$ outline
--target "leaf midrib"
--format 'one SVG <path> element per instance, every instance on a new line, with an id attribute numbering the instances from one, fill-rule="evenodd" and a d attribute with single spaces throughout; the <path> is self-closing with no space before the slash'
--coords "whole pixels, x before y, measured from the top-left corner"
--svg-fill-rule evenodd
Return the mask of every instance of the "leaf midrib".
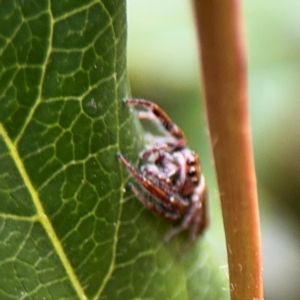
<path id="1" fill-rule="evenodd" d="M 0 123 L 0 135 L 2 135 L 7 146 L 18 170 L 20 174 L 24 181 L 25 186 L 27 187 L 28 191 L 31 196 L 33 203 L 36 208 L 37 214 L 35 220 L 41 223 L 51 242 L 67 274 L 74 289 L 81 300 L 87 300 L 87 297 L 76 275 L 72 266 L 69 261 L 57 236 L 53 228 L 51 223 L 44 210 L 41 202 L 38 195 L 29 178 L 22 161 L 16 148 L 14 144 L 9 137 L 7 133 Z"/>

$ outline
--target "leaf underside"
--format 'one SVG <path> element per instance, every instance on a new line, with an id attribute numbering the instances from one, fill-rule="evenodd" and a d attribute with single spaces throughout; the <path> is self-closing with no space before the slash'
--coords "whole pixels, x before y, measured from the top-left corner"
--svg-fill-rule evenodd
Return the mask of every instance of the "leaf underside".
<path id="1" fill-rule="evenodd" d="M 176 239 L 167 245 L 162 244 L 163 235 L 171 228 L 170 224 L 147 211 L 128 193 L 124 193 L 125 184 L 129 177 L 117 161 L 115 155 L 120 150 L 129 159 L 136 161 L 142 142 L 140 128 L 135 119 L 121 101 L 129 95 L 126 67 L 126 27 L 125 2 L 121 0 L 86 1 L 2 0 L 0 4 L 0 299 L 227 299 L 226 284 L 203 238 L 180 261 L 176 258 L 183 238 Z"/>

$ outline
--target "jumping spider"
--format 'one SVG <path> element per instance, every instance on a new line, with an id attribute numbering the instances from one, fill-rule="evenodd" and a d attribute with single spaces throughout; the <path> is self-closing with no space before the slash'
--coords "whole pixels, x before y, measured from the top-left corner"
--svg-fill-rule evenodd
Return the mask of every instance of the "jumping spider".
<path id="1" fill-rule="evenodd" d="M 166 132 L 166 137 L 152 136 L 151 146 L 140 153 L 140 158 L 142 162 L 140 170 L 136 170 L 126 159 L 121 153 L 116 154 L 118 158 L 128 170 L 135 178 L 146 195 L 139 190 L 135 185 L 130 184 L 131 190 L 144 206 L 155 213 L 170 221 L 180 221 L 179 225 L 171 230 L 164 238 L 164 242 L 168 242 L 171 238 L 182 231 L 189 230 L 189 244 L 193 242 L 199 234 L 203 232 L 207 224 L 206 199 L 206 183 L 200 167 L 198 155 L 187 147 L 187 141 L 181 129 L 177 127 L 163 110 L 157 105 L 149 101 L 141 99 L 129 99 L 124 101 L 126 105 L 140 106 L 147 110 L 138 111 L 138 117 L 141 119 L 148 119 L 157 121 L 158 125 Z"/>

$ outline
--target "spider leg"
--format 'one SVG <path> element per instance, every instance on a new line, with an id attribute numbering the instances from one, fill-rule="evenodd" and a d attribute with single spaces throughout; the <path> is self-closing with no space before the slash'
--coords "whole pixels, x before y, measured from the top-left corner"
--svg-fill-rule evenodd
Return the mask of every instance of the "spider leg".
<path id="1" fill-rule="evenodd" d="M 173 193 L 172 186 L 170 179 L 165 174 L 161 172 L 157 173 L 157 171 L 153 165 L 152 164 L 148 164 L 148 165 L 142 167 L 141 170 L 142 174 L 147 178 L 151 180 L 152 184 L 153 183 L 164 190 L 170 193 Z"/>
<path id="2" fill-rule="evenodd" d="M 186 251 L 195 241 L 198 235 L 201 234 L 207 225 L 207 215 L 206 217 L 207 211 L 204 203 L 203 205 L 199 207 L 195 213 L 193 218 L 191 221 L 189 233 L 189 237 L 188 239 L 181 248 L 180 252 L 182 253 Z"/>
<path id="3" fill-rule="evenodd" d="M 138 105 L 143 106 L 149 109 L 158 120 L 165 130 L 171 134 L 176 140 L 177 147 L 182 147 L 186 146 L 186 139 L 184 134 L 182 131 L 170 118 L 159 106 L 152 102 L 147 100 L 141 99 L 126 99 L 124 102 L 128 105 Z M 142 112 L 138 114 L 140 118 L 143 118 L 152 119 L 154 118 L 148 115 L 150 114 L 146 112 Z"/>
<path id="4" fill-rule="evenodd" d="M 155 184 L 140 174 L 124 157 L 121 153 L 117 153 L 117 157 L 124 165 L 129 171 L 140 183 L 154 198 L 159 199 L 160 202 L 164 203 L 166 207 L 167 207 L 171 210 L 178 210 L 178 203 L 179 203 L 175 197 L 175 195 L 168 195 L 165 191 Z"/>
<path id="5" fill-rule="evenodd" d="M 181 232 L 187 230 L 190 226 L 193 219 L 196 211 L 197 211 L 197 206 L 196 208 L 195 203 L 193 203 L 193 204 L 186 214 L 181 223 L 176 227 L 171 230 L 167 234 L 164 238 L 164 243 L 170 242 L 169 241 L 170 239 Z"/>
<path id="6" fill-rule="evenodd" d="M 145 177 L 136 170 L 124 157 L 121 153 L 117 153 L 117 157 L 124 165 L 129 171 L 140 183 L 148 192 L 163 203 L 164 203 L 171 209 L 169 210 L 175 209 L 175 211 L 178 207 L 178 203 L 175 201 L 170 201 L 170 195 L 169 195 L 159 187 Z"/>
<path id="7" fill-rule="evenodd" d="M 209 222 L 208 209 L 207 205 L 208 203 L 207 199 L 208 195 L 207 191 L 207 187 L 204 176 L 202 174 L 200 183 L 193 196 L 191 200 L 201 203 L 201 207 L 197 216 L 193 222 L 195 223 L 195 229 L 196 233 L 195 234 L 196 236 L 202 233 L 206 227 L 207 227 Z M 191 230 L 190 235 L 190 239 L 193 234 L 192 235 L 193 230 Z"/>
<path id="8" fill-rule="evenodd" d="M 150 178 L 151 182 L 155 184 L 158 187 L 166 191 L 169 196 L 171 202 L 173 201 L 177 201 L 178 203 L 178 209 L 185 209 L 189 205 L 189 201 L 181 197 L 178 193 L 178 187 L 176 186 L 172 183 L 168 174 L 160 173 L 155 172 L 155 170 L 151 169 L 151 165 L 148 165 L 142 168 L 142 172 L 145 176 L 147 178 L 151 177 Z"/>
<path id="9" fill-rule="evenodd" d="M 181 248 L 180 252 L 182 253 L 186 251 L 195 241 L 199 233 L 199 224 L 201 228 L 203 224 L 202 215 L 203 215 L 201 209 L 202 211 L 202 207 L 200 206 L 195 212 L 194 216 L 191 221 L 189 233 L 189 237 L 188 239 Z"/>
<path id="10" fill-rule="evenodd" d="M 134 194 L 144 206 L 153 212 L 161 216 L 170 221 L 174 221 L 179 219 L 180 217 L 180 215 L 174 211 L 175 212 L 166 209 L 165 207 L 147 199 L 134 185 L 130 183 L 129 186 L 132 191 Z"/>
<path id="11" fill-rule="evenodd" d="M 164 191 L 168 196 L 169 202 L 167 203 L 163 202 L 169 207 L 169 203 L 174 203 L 174 206 L 176 203 L 176 209 L 180 211 L 181 212 L 185 211 L 187 206 L 189 205 L 189 201 L 186 199 L 181 197 L 178 192 L 178 187 L 172 183 L 168 173 L 160 172 L 156 172 L 158 171 L 154 168 L 153 170 L 153 165 L 149 164 L 145 166 L 143 166 L 141 170 L 143 175 L 148 179 L 156 186 Z M 170 172 L 171 176 L 174 172 Z"/>
<path id="12" fill-rule="evenodd" d="M 196 237 L 204 230 L 207 225 L 208 221 L 207 210 L 207 202 L 206 204 L 207 192 L 206 185 L 204 177 L 202 176 L 200 183 L 194 194 L 192 195 L 191 199 L 192 203 L 190 208 L 185 215 L 182 221 L 178 226 L 174 228 L 165 236 L 164 241 L 166 243 L 174 236 L 181 232 L 186 230 L 190 227 L 189 239 L 187 244 L 185 248 L 186 248 L 195 241 Z"/>

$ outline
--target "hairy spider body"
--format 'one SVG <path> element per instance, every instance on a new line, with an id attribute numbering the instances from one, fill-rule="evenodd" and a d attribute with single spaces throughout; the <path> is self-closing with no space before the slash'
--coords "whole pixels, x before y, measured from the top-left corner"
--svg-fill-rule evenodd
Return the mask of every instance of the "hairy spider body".
<path id="1" fill-rule="evenodd" d="M 187 141 L 182 131 L 169 117 L 161 108 L 154 103 L 143 99 L 130 99 L 123 101 L 128 105 L 140 106 L 146 109 L 146 111 L 138 111 L 138 117 L 141 119 L 149 119 L 157 122 L 166 132 L 166 137 L 152 137 L 151 144 L 148 148 L 141 152 L 140 157 L 142 164 L 139 170 L 135 169 L 125 158 L 122 154 L 118 153 L 117 156 L 122 163 L 135 178 L 146 194 L 139 190 L 136 186 L 131 183 L 130 188 L 135 195 L 145 207 L 157 214 L 170 221 L 180 221 L 179 225 L 175 227 L 165 236 L 164 241 L 166 242 L 175 235 L 185 230 L 189 230 L 189 243 L 193 242 L 199 234 L 203 232 L 207 224 L 206 199 L 206 183 L 201 171 L 199 159 L 198 155 L 187 147 Z"/>

